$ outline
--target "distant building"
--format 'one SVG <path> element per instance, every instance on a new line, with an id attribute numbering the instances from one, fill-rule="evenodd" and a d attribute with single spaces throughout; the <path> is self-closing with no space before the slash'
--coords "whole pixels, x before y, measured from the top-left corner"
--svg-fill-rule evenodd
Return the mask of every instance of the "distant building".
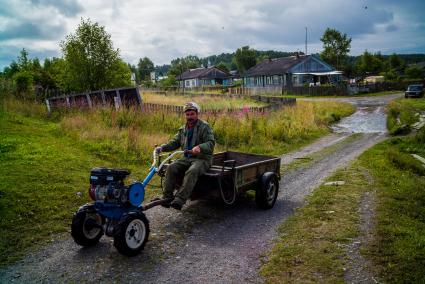
<path id="1" fill-rule="evenodd" d="M 371 83 L 384 82 L 384 76 L 367 76 L 369 77 L 365 77 L 363 81 L 366 83 Z"/>
<path id="2" fill-rule="evenodd" d="M 266 59 L 256 65 L 248 70 L 242 75 L 243 79 L 243 83 L 245 87 L 260 87 L 285 86 L 289 87 L 293 86 L 314 85 L 319 85 L 327 83 L 335 83 L 340 81 L 342 72 L 340 71 L 336 71 L 333 67 L 322 60 L 318 57 L 313 55 L 298 55 L 294 56 L 271 59 Z"/>
<path id="3" fill-rule="evenodd" d="M 180 86 L 185 86 L 183 87 L 187 88 L 206 86 L 214 86 L 218 85 L 227 86 L 231 86 L 233 83 L 232 75 L 220 69 L 213 66 L 214 67 L 190 69 L 184 72 L 180 75 L 175 78 L 180 82 Z"/>

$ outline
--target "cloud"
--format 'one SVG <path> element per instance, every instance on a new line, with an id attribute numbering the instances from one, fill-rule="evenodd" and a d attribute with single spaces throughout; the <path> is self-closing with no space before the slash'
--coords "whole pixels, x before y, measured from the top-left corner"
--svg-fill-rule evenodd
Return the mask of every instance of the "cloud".
<path id="1" fill-rule="evenodd" d="M 68 17 L 76 15 L 84 10 L 82 5 L 76 1 L 74 0 L 64 0 L 60 1 L 54 0 L 30 0 L 30 1 L 36 8 L 53 7 L 60 13 Z"/>
<path id="2" fill-rule="evenodd" d="M 206 56 L 226 52 L 232 52 L 242 46 L 248 45 L 254 48 L 266 50 L 272 49 L 286 51 L 304 50 L 305 28 L 308 27 L 308 52 L 320 52 L 322 46 L 320 38 L 327 27 L 336 29 L 352 38 L 352 54 L 360 54 L 366 49 L 393 52 L 425 52 L 425 19 L 421 13 L 425 8 L 425 1 L 413 1 L 377 0 L 366 4 L 355 0 L 350 1 L 328 0 L 302 0 L 298 1 L 280 0 L 246 1 L 218 0 L 208 2 L 197 0 L 167 0 L 151 1 L 129 0 L 125 1 L 111 0 L 66 0 L 62 1 L 48 0 L 24 0 L 8 1 L 0 0 L 0 46 L 29 43 L 28 51 L 55 50 L 59 54 L 59 43 L 68 34 L 74 32 L 82 18 L 101 24 L 111 36 L 115 48 L 119 48 L 123 59 L 135 65 L 139 58 L 146 56 L 152 59 L 155 64 L 169 63 L 173 58 L 190 55 Z M 410 43 L 407 38 L 416 38 L 416 42 Z"/>

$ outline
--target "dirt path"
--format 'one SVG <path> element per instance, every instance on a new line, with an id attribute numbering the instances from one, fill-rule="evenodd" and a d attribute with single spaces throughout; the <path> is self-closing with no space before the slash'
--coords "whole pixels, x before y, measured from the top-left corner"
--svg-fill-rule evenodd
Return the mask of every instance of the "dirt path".
<path id="1" fill-rule="evenodd" d="M 304 197 L 322 182 L 334 170 L 347 164 L 367 148 L 384 138 L 384 134 L 364 134 L 343 148 L 309 164 L 308 168 L 295 170 L 285 174 L 282 179 L 280 196 L 272 210 L 264 211 L 257 209 L 253 200 L 243 200 L 235 208 L 227 209 L 210 202 L 194 202 L 182 213 L 157 207 L 149 211 L 148 217 L 151 221 L 153 235 L 144 252 L 135 258 L 127 258 L 120 255 L 115 251 L 110 239 L 104 238 L 100 244 L 93 248 L 83 249 L 74 244 L 71 239 L 59 240 L 8 269 L 1 271 L 0 282 L 13 282 L 17 283 L 40 282 L 46 283 L 63 282 L 94 282 L 163 283 L 234 283 L 242 281 L 248 283 L 261 283 L 262 279 L 258 275 L 260 260 L 259 256 L 267 252 L 275 235 L 275 230 L 281 222 L 291 215 L 294 209 L 302 205 Z"/>
<path id="2" fill-rule="evenodd" d="M 91 248 L 80 248 L 66 235 L 37 252 L 30 255 L 13 266 L 0 270 L 0 283 L 55 283 L 59 282 L 146 283 L 261 283 L 262 280 L 258 274 L 261 256 L 270 249 L 272 240 L 276 235 L 275 230 L 297 207 L 302 206 L 304 197 L 320 184 L 333 171 L 348 164 L 366 149 L 386 138 L 384 133 L 365 133 L 329 154 L 322 156 L 308 164 L 307 168 L 299 168 L 285 173 L 281 181 L 280 195 L 273 210 L 264 211 L 257 209 L 253 200 L 242 200 L 233 208 L 225 208 L 211 202 L 193 202 L 181 212 L 157 207 L 146 212 L 151 223 L 151 238 L 144 250 L 139 256 L 128 258 L 120 255 L 113 246 L 111 238 L 103 238 L 98 246 Z M 349 134 L 334 134 L 291 155 L 287 160 L 306 155 L 343 140 Z"/>

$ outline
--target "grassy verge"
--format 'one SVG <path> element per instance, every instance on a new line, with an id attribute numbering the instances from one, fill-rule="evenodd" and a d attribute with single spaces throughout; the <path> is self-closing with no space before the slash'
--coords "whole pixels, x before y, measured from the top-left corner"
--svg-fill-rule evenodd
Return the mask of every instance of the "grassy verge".
<path id="1" fill-rule="evenodd" d="M 291 163 L 281 167 L 281 173 L 283 174 L 290 170 L 295 170 L 301 168 L 305 168 L 309 166 L 314 162 L 330 154 L 343 148 L 348 144 L 362 137 L 362 134 L 357 133 L 349 136 L 341 141 L 336 143 L 321 150 L 297 159 Z"/>
<path id="2" fill-rule="evenodd" d="M 405 134 L 410 132 L 412 124 L 418 121 L 419 117 L 415 113 L 425 112 L 425 98 L 413 99 L 408 99 L 402 98 L 391 102 L 388 107 L 388 112 L 387 127 L 390 133 L 394 135 L 401 134 Z"/>
<path id="3" fill-rule="evenodd" d="M 182 115 L 165 113 L 141 113 L 134 110 L 116 112 L 105 109 L 97 109 L 85 112 L 69 111 L 46 116 L 44 106 L 28 102 L 12 101 L 2 101 L 0 107 L 0 215 L 0 266 L 13 262 L 29 250 L 51 240 L 58 233 L 67 231 L 73 214 L 77 208 L 88 201 L 87 192 L 89 170 L 96 166 L 104 166 L 129 168 L 133 173 L 130 179 L 139 179 L 144 177 L 151 162 L 151 153 L 154 145 L 167 141 L 183 122 Z M 328 132 L 328 124 L 353 112 L 352 106 L 346 104 L 318 103 L 303 102 L 292 108 L 286 108 L 280 111 L 262 115 L 242 113 L 234 116 L 224 115 L 204 117 L 213 127 L 216 133 L 217 150 L 231 149 L 268 154 L 281 154 L 286 150 L 298 147 Z M 159 189 L 153 188 L 147 192 L 147 199 L 160 194 Z M 158 185 L 158 180 L 154 180 L 153 185 Z"/>
<path id="4" fill-rule="evenodd" d="M 315 95 L 294 95 L 292 94 L 284 95 L 284 97 L 293 98 L 346 98 L 365 97 L 369 97 L 384 96 L 392 94 L 401 93 L 404 91 L 399 91 L 395 90 L 393 91 L 386 91 L 370 93 L 362 93 L 344 96 L 334 95 L 321 96 Z"/>
<path id="5" fill-rule="evenodd" d="M 99 157 L 82 144 L 76 143 L 74 139 L 65 135 L 58 123 L 45 118 L 40 118 L 29 117 L 22 114 L 5 112 L 3 108 L 0 112 L 0 216 L 0 266 L 14 261 L 18 259 L 29 250 L 54 239 L 56 234 L 67 231 L 73 214 L 77 208 L 87 202 L 88 179 L 89 171 L 92 167 L 102 165 L 129 168 L 133 171 L 133 178 L 137 179 L 147 167 L 138 164 L 121 161 L 118 156 L 113 161 Z"/>
<path id="6" fill-rule="evenodd" d="M 368 185 L 364 177 L 364 169 L 357 163 L 349 168 L 337 172 L 327 180 L 343 180 L 347 183 L 342 186 L 322 186 L 315 190 L 313 194 L 307 197 L 307 205 L 301 208 L 279 228 L 279 236 L 277 241 L 261 270 L 261 274 L 265 277 L 267 283 L 343 283 L 344 269 L 346 264 L 345 253 L 345 247 L 358 233 L 358 226 L 359 218 L 357 211 L 361 196 L 367 189 Z"/>
<path id="7" fill-rule="evenodd" d="M 362 156 L 361 162 L 368 167 L 377 184 L 377 194 L 378 200 L 376 216 L 377 224 L 374 235 L 374 241 L 363 251 L 375 263 L 383 279 L 389 283 L 424 283 L 425 277 L 425 168 L 409 154 L 415 153 L 425 157 L 425 128 L 417 136 L 405 138 L 394 138 L 373 148 Z"/>
<path id="8" fill-rule="evenodd" d="M 320 186 L 307 199 L 307 205 L 300 209 L 280 227 L 278 239 L 261 271 L 268 283 L 298 282 L 303 283 L 344 283 L 344 268 L 347 268 L 348 251 L 345 247 L 353 237 L 359 237 L 359 208 L 361 197 L 365 192 L 376 190 L 376 226 L 373 232 L 373 241 L 362 245 L 360 252 L 374 264 L 373 269 L 385 283 L 424 283 L 425 277 L 425 167 L 412 157 L 413 152 L 425 158 L 425 128 L 413 136 L 390 139 L 375 146 L 363 153 L 350 167 L 336 172 L 329 180 L 344 180 L 346 184 L 338 187 Z M 366 173 L 372 177 L 373 183 L 368 183 Z M 415 108 L 421 103 L 416 101 Z"/>

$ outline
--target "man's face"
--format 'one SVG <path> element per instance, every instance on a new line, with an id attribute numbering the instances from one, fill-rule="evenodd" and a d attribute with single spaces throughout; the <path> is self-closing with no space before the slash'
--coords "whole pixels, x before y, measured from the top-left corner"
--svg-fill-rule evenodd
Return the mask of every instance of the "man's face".
<path id="1" fill-rule="evenodd" d="M 186 120 L 189 124 L 190 122 L 190 124 L 194 122 L 198 119 L 198 115 L 196 111 L 192 110 L 188 110 L 185 112 Z"/>

